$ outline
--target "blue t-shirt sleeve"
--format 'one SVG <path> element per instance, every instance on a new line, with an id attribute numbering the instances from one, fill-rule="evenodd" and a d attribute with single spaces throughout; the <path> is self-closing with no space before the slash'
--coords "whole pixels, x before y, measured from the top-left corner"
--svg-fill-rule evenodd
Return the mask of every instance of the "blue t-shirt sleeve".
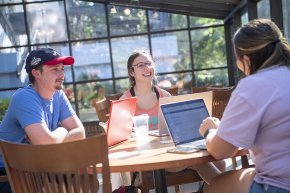
<path id="1" fill-rule="evenodd" d="M 70 103 L 68 99 L 62 90 L 60 92 L 59 90 L 60 107 L 61 105 L 60 111 L 61 109 L 60 117 L 60 121 L 62 121 L 71 116 L 76 114 Z"/>
<path id="2" fill-rule="evenodd" d="M 29 92 L 24 92 L 23 91 L 21 95 L 15 95 L 13 103 L 14 107 L 14 111 L 16 118 L 23 129 L 24 128 L 31 124 L 45 122 L 44 117 L 43 107 L 42 107 L 40 99 L 37 95 L 33 93 L 28 91 Z"/>

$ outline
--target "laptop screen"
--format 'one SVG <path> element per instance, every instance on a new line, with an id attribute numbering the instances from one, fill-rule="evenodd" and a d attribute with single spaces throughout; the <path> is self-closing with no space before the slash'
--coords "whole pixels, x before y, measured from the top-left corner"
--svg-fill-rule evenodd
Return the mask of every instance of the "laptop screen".
<path id="1" fill-rule="evenodd" d="M 164 104 L 177 102 L 190 100 L 197 99 L 203 99 L 208 110 L 210 115 L 211 115 L 212 111 L 212 98 L 213 92 L 211 91 L 206 91 L 208 92 L 203 92 L 191 94 L 178 95 L 178 96 L 163 97 L 159 99 L 159 103 L 160 105 Z M 161 112 L 161 110 L 159 107 L 158 116 L 158 125 L 159 133 L 158 131 L 159 136 L 169 135 L 169 132 L 164 119 Z"/>
<path id="2" fill-rule="evenodd" d="M 172 138 L 175 145 L 180 145 L 186 143 L 195 141 L 203 138 L 199 133 L 199 129 L 200 125 L 205 118 L 210 116 L 203 100 L 204 99 L 194 99 L 196 100 L 191 100 L 161 105 L 161 109 L 169 130 Z"/>
<path id="3" fill-rule="evenodd" d="M 107 134 L 107 138 L 108 146 L 111 146 L 119 143 L 123 141 L 128 139 L 130 137 L 133 126 L 132 116 L 133 117 L 134 116 L 136 107 L 137 98 L 135 97 L 130 97 L 132 98 L 120 99 L 122 100 L 112 101 L 111 103 L 110 116 L 108 122 Z"/>

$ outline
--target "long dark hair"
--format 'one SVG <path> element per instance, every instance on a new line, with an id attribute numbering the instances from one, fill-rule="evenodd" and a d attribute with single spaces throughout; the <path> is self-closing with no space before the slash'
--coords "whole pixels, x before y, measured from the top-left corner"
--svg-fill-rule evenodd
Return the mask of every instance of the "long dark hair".
<path id="1" fill-rule="evenodd" d="M 249 74 L 253 74 L 260 69 L 267 68 L 272 66 L 279 65 L 290 66 L 290 45 L 283 36 L 280 30 L 275 23 L 268 19 L 255 19 L 244 25 L 236 31 L 233 41 L 235 48 L 236 56 L 239 60 L 246 54 L 249 58 L 251 63 L 250 66 L 250 70 Z"/>
<path id="2" fill-rule="evenodd" d="M 142 55 L 148 57 L 151 61 L 152 59 L 152 63 L 154 61 L 152 56 L 148 51 L 143 49 L 140 49 L 138 50 L 133 51 L 133 52 L 129 57 L 127 61 L 127 68 L 129 77 L 130 85 L 133 86 L 136 84 L 135 78 L 133 76 L 132 77 L 130 71 L 131 73 L 134 69 L 133 68 L 133 63 L 134 61 L 137 57 Z M 157 78 L 156 74 L 154 74 L 153 85 L 157 84 Z"/>

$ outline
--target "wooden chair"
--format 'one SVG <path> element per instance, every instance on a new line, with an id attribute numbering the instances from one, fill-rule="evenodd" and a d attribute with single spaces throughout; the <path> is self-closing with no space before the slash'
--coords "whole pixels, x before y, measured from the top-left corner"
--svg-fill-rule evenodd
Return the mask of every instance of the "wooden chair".
<path id="1" fill-rule="evenodd" d="M 110 108 L 110 104 L 112 100 L 117 100 L 124 94 L 122 93 L 115 93 L 117 94 L 105 95 L 105 99 L 100 100 L 96 102 L 94 104 L 96 112 L 100 122 L 107 122 L 109 117 Z"/>
<path id="2" fill-rule="evenodd" d="M 178 87 L 177 86 L 173 86 L 168 88 L 162 88 L 167 91 L 173 96 L 177 96 L 178 94 Z"/>
<path id="3" fill-rule="evenodd" d="M 249 155 L 250 154 L 241 156 L 241 162 L 242 168 L 251 168 L 256 166 L 254 164 L 250 164 L 249 159 L 248 155 L 249 156 Z"/>
<path id="4" fill-rule="evenodd" d="M 106 101 L 119 100 L 119 98 L 124 94 L 122 93 L 114 93 L 116 94 L 105 95 L 105 98 L 108 100 Z"/>
<path id="5" fill-rule="evenodd" d="M 192 93 L 195 93 L 204 92 L 208 91 L 207 87 L 193 87 L 192 89 Z"/>
<path id="6" fill-rule="evenodd" d="M 191 183 L 196 182 L 203 181 L 201 177 L 199 175 L 195 170 L 187 169 L 184 170 L 179 172 L 166 172 L 166 180 L 167 186 L 174 186 L 175 188 L 175 192 L 178 193 L 180 192 L 179 185 Z M 149 193 L 150 189 L 154 189 L 153 173 L 152 171 L 148 171 L 146 172 L 141 172 L 141 174 L 142 184 L 137 188 L 141 189 L 141 192 L 144 193 Z M 202 191 L 197 191 L 199 192 L 191 192 L 194 193 L 202 193 Z"/>
<path id="7" fill-rule="evenodd" d="M 0 176 L 0 182 L 7 182 L 8 180 L 8 176 L 6 175 L 2 175 L 4 176 Z M 0 153 L 2 156 L 2 152 L 0 147 Z M 0 121 L 0 123 L 1 123 L 1 122 Z"/>
<path id="8" fill-rule="evenodd" d="M 82 123 L 85 129 L 86 137 L 88 137 L 96 135 L 103 133 L 104 133 L 104 131 L 102 127 L 99 127 L 99 123 L 98 121 L 95 121 L 91 122 L 84 122 Z"/>
<path id="9" fill-rule="evenodd" d="M 110 109 L 108 101 L 106 99 L 102 99 L 102 100 L 95 102 L 94 104 L 97 115 L 100 122 L 107 122 L 109 117 L 108 114 L 109 116 Z"/>
<path id="10" fill-rule="evenodd" d="M 213 95 L 212 112 L 212 116 L 221 119 L 224 111 L 229 100 L 231 95 L 232 89 L 231 87 L 221 88 L 209 87 L 208 90 L 213 91 Z"/>
<path id="11" fill-rule="evenodd" d="M 105 97 L 109 106 L 108 108 L 110 109 L 111 103 L 111 101 L 119 100 L 120 98 L 123 94 L 124 93 L 114 93 L 116 94 L 105 95 Z"/>
<path id="12" fill-rule="evenodd" d="M 0 182 L 7 182 L 8 180 L 8 176 L 0 176 Z"/>
<path id="13" fill-rule="evenodd" d="M 107 136 L 104 134 L 81 140 L 57 144 L 41 145 L 16 144 L 2 141 L 0 144 L 2 149 L 5 166 L 13 192 L 16 193 L 72 193 L 70 192 L 79 193 L 94 193 L 98 192 L 99 186 L 97 175 L 101 174 L 103 179 L 102 183 L 103 193 L 111 193 L 110 171 L 108 157 Z M 96 167 L 96 164 L 102 164 L 102 171 L 98 174 Z"/>

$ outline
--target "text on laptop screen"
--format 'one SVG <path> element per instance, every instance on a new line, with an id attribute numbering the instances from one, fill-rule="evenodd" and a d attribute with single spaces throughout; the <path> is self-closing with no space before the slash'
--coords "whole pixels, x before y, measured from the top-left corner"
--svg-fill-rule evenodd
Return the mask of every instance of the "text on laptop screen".
<path id="1" fill-rule="evenodd" d="M 210 116 L 209 114 L 203 100 L 201 99 L 195 99 L 197 100 L 192 100 L 174 103 L 162 105 L 161 108 L 171 134 L 172 139 L 176 145 L 191 142 L 203 138 L 199 133 L 199 129 L 200 125 L 205 118 Z"/>

